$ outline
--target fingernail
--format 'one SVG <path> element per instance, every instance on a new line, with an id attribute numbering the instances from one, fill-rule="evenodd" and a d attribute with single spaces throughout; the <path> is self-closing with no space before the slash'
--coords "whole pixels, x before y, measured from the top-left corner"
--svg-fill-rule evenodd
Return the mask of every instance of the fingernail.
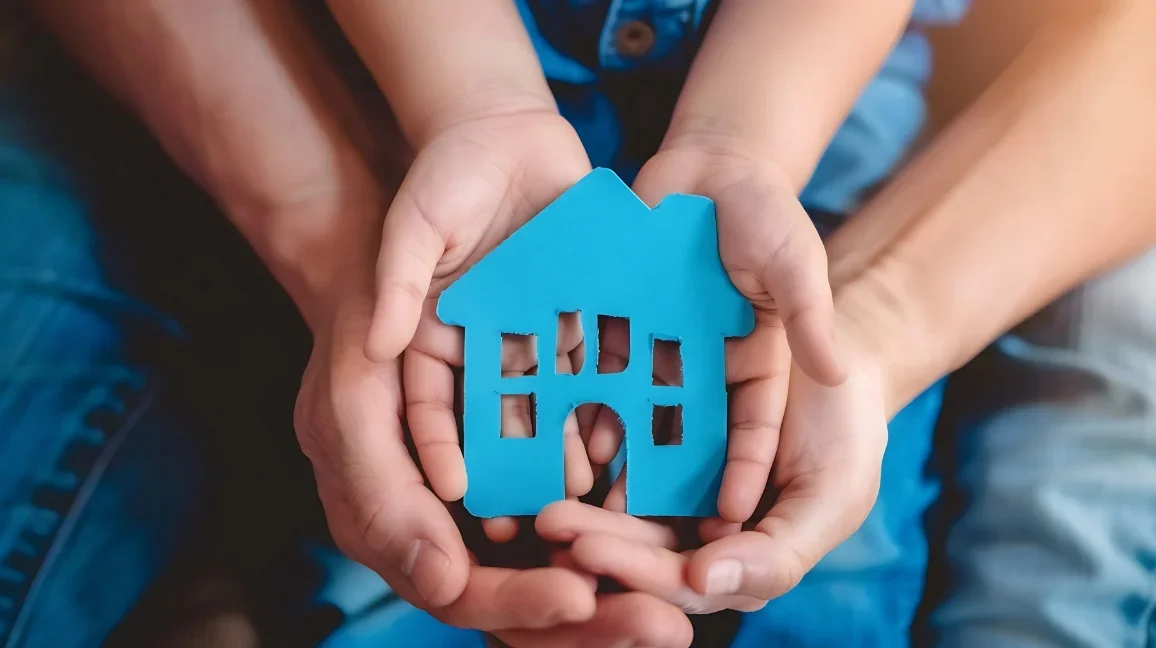
<path id="1" fill-rule="evenodd" d="M 411 581 L 421 597 L 428 601 L 435 597 L 444 582 L 444 576 L 449 567 L 450 561 L 448 555 L 435 545 L 423 540 L 414 540 L 409 547 L 402 568 L 402 573 Z"/>
<path id="2" fill-rule="evenodd" d="M 732 559 L 724 559 L 713 564 L 708 570 L 705 595 L 724 595 L 737 593 L 741 585 L 743 572 L 743 566 L 740 561 Z"/>

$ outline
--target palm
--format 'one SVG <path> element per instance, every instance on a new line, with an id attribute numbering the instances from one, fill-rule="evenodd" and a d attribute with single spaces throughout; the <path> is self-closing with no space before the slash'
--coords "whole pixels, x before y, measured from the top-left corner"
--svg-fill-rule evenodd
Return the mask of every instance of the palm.
<path id="1" fill-rule="evenodd" d="M 427 294 L 434 295 L 552 201 L 590 169 L 583 147 L 569 124 L 556 113 L 531 113 L 487 118 L 453 127 L 424 147 L 411 168 L 391 207 L 390 214 L 410 213 L 410 219 L 395 219 L 397 228 L 386 227 L 386 237 L 406 225 L 405 233 L 419 220 L 429 238 L 415 239 L 416 231 L 399 239 L 397 244 L 442 245 Z M 412 263 L 413 257 L 403 252 L 400 261 Z"/>

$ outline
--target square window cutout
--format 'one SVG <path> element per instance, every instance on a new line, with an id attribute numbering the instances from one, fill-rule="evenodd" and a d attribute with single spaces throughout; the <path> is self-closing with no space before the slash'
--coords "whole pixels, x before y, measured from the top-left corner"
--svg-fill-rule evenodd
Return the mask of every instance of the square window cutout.
<path id="1" fill-rule="evenodd" d="M 536 436 L 536 400 L 534 394 L 503 394 L 501 398 L 500 417 L 500 438 L 532 438 Z"/>
<path id="2" fill-rule="evenodd" d="M 652 369 L 653 385 L 679 387 L 683 386 L 683 360 L 680 341 L 672 340 L 654 339 L 652 347 Z"/>
<path id="3" fill-rule="evenodd" d="M 598 318 L 598 347 L 597 374 L 610 374 L 623 372 L 629 364 L 631 354 L 630 343 L 631 339 L 630 330 L 630 321 L 626 318 L 601 315 Z"/>
<path id="4" fill-rule="evenodd" d="M 539 363 L 536 335 L 532 335 L 509 333 L 502 333 L 501 366 L 502 376 L 519 376 L 531 373 L 536 373 L 536 369 Z"/>

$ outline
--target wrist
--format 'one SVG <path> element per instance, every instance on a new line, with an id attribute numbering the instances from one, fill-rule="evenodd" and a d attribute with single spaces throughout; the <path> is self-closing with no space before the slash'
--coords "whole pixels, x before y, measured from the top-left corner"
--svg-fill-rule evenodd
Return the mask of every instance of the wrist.
<path id="1" fill-rule="evenodd" d="M 808 180 L 812 170 L 809 164 L 793 164 L 791 158 L 774 154 L 778 149 L 757 136 L 752 130 L 728 118 L 696 114 L 686 112 L 676 112 L 659 151 L 675 151 L 698 156 L 704 159 L 742 161 L 782 178 L 792 187 L 796 194 L 800 193 Z"/>
<path id="2" fill-rule="evenodd" d="M 338 305 L 353 296 L 372 295 L 374 270 L 378 251 L 383 210 L 375 188 L 372 196 L 354 196 L 326 193 L 303 200 L 256 208 L 252 205 L 226 207 L 226 212 L 242 232 L 270 272 L 294 302 L 310 330 L 315 333 L 326 325 Z"/>
<path id="3" fill-rule="evenodd" d="M 852 363 L 866 366 L 876 372 L 883 384 L 888 416 L 893 415 L 937 380 L 952 370 L 951 360 L 954 356 L 950 339 L 946 339 L 921 313 L 915 276 L 903 269 L 899 263 L 880 263 L 843 285 L 833 286 L 839 351 Z"/>
<path id="4" fill-rule="evenodd" d="M 513 81 L 493 79 L 463 90 L 459 95 L 446 101 L 441 107 L 431 110 L 421 106 L 404 112 L 409 114 L 409 119 L 399 111 L 399 122 L 407 139 L 415 150 L 420 150 L 430 141 L 445 133 L 463 125 L 488 119 L 510 117 L 522 114 L 559 114 L 557 106 L 547 87 Z"/>

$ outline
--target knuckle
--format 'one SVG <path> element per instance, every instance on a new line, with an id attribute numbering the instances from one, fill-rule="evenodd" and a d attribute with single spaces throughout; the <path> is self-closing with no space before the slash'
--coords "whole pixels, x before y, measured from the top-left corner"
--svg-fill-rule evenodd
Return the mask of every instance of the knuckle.
<path id="1" fill-rule="evenodd" d="M 323 415 L 317 407 L 311 395 L 303 392 L 299 397 L 293 413 L 293 421 L 296 438 L 304 454 L 311 460 L 316 460 L 322 452 L 330 425 L 330 417 Z"/>

